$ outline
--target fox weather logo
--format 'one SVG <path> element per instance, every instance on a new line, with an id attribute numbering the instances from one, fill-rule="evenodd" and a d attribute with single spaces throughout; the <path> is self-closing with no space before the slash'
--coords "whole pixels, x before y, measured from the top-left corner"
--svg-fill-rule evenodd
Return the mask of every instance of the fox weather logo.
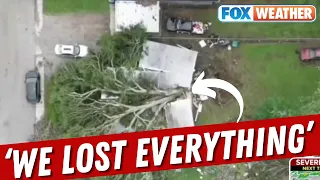
<path id="1" fill-rule="evenodd" d="M 218 15 L 219 21 L 224 22 L 251 22 L 253 21 L 252 16 L 252 6 L 248 5 L 249 6 L 241 5 L 243 6 L 235 5 L 223 5 L 219 7 L 218 11 Z"/>
<path id="2" fill-rule="evenodd" d="M 223 5 L 218 8 L 218 17 L 219 21 L 224 22 L 314 22 L 317 16 L 315 6 L 311 5 Z"/>

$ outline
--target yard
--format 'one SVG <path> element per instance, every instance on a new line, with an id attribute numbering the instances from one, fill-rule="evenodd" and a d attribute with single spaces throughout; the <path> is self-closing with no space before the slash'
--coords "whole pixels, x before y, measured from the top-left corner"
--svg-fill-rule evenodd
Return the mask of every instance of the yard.
<path id="1" fill-rule="evenodd" d="M 44 10 L 46 14 L 50 15 L 54 15 L 64 13 L 104 13 L 108 10 L 109 6 L 109 1 L 107 0 L 44 0 Z"/>
<path id="2" fill-rule="evenodd" d="M 193 20 L 199 20 L 212 23 L 211 31 L 221 36 L 226 37 L 259 37 L 280 38 L 284 38 L 289 37 L 293 38 L 300 37 L 319 37 L 320 21 L 316 21 L 312 23 L 221 23 L 217 18 L 217 7 L 206 8 L 174 7 L 162 7 L 162 12 L 164 21 L 168 17 L 172 16 L 184 18 L 189 18 Z M 223 4 L 314 4 L 317 8 L 320 7 L 320 1 L 304 0 L 277 0 L 279 1 L 271 0 L 254 0 L 256 1 L 248 0 L 244 1 L 230 0 L 222 0 Z"/>
<path id="3" fill-rule="evenodd" d="M 309 64 L 302 63 L 294 51 L 301 46 L 309 46 L 309 44 L 304 45 L 292 44 L 272 44 L 268 45 L 256 44 L 242 44 L 240 48 L 229 51 L 224 49 L 212 48 L 200 48 L 196 41 L 190 41 L 174 40 L 165 41 L 175 46 L 177 44 L 185 46 L 190 46 L 199 52 L 196 70 L 198 72 L 205 71 L 208 78 L 214 76 L 227 81 L 236 86 L 240 91 L 244 99 L 245 110 L 244 111 L 243 120 L 253 119 L 258 110 L 267 103 L 270 99 L 281 98 L 284 100 L 284 109 L 288 109 L 301 106 L 300 98 L 312 95 L 318 86 L 320 72 L 317 67 L 320 63 L 316 62 Z M 219 92 L 223 105 L 218 104 L 218 100 L 207 100 L 203 111 L 200 115 L 197 122 L 199 124 L 207 124 L 220 123 L 234 121 L 238 115 L 239 111 L 239 107 L 236 101 L 227 93 Z M 179 180 L 187 178 L 197 180 L 203 179 L 203 180 L 215 178 L 216 179 L 246 179 L 243 175 L 245 171 L 245 164 L 237 164 L 236 169 L 231 165 L 209 167 L 201 168 L 203 172 L 207 172 L 206 175 L 202 175 L 195 168 L 189 169 L 183 169 L 181 173 L 172 171 L 172 177 Z"/>
<path id="4" fill-rule="evenodd" d="M 304 44 L 241 44 L 240 48 L 229 51 L 225 49 L 217 47 L 209 48 L 201 48 L 196 40 L 165 39 L 160 41 L 169 44 L 176 45 L 178 44 L 186 47 L 190 47 L 199 52 L 197 60 L 196 74 L 205 70 L 206 78 L 214 77 L 228 81 L 238 88 L 243 96 L 245 107 L 243 119 L 252 119 L 258 110 L 267 100 L 275 98 L 283 98 L 288 105 L 295 105 L 299 106 L 300 97 L 304 97 L 312 95 L 318 85 L 320 78 L 320 72 L 317 67 L 319 66 L 319 62 L 307 63 L 307 64 L 300 61 L 298 56 L 295 51 L 302 47 L 308 47 L 319 46 L 320 42 Z M 218 96 L 219 100 L 209 100 L 205 103 L 204 112 L 200 114 L 198 124 L 205 124 L 220 123 L 228 121 L 234 121 L 239 112 L 239 107 L 236 101 L 229 93 L 222 91 L 218 91 Z"/>
<path id="5" fill-rule="evenodd" d="M 247 45 L 243 45 L 238 49 L 231 53 L 223 53 L 224 66 L 229 66 L 236 60 L 238 66 L 233 68 L 233 72 L 229 71 L 234 76 L 228 75 L 238 79 L 232 81 L 239 81 L 238 87 L 243 96 L 245 107 L 243 119 L 252 119 L 257 112 L 257 109 L 261 107 L 265 102 L 267 100 L 275 98 L 283 98 L 285 103 L 289 106 L 294 105 L 299 106 L 300 98 L 312 95 L 318 86 L 320 72 L 315 66 L 302 63 L 295 52 L 299 45 L 290 44 L 276 45 Z M 234 120 L 240 111 L 235 99 L 228 104 L 222 107 L 214 103 L 208 103 L 205 107 L 205 112 L 200 117 L 199 124 L 218 123 Z"/>
<path id="6" fill-rule="evenodd" d="M 197 41 L 193 42 L 185 40 L 170 40 L 166 42 L 174 45 L 179 44 L 192 47 L 199 52 L 197 71 L 205 70 L 207 75 L 226 80 L 236 86 L 241 92 L 244 97 L 245 105 L 245 111 L 242 119 L 250 119 L 255 118 L 255 113 L 265 102 L 275 98 L 282 98 L 289 105 L 298 105 L 301 96 L 305 97 L 311 95 L 318 86 L 319 76 L 319 72 L 315 65 L 308 65 L 301 63 L 295 51 L 302 45 L 296 44 L 257 45 L 251 44 L 242 44 L 240 48 L 229 51 L 218 50 L 214 48 L 200 48 Z M 162 19 L 165 20 L 169 17 L 178 17 L 212 23 L 210 31 L 223 37 L 282 38 L 297 38 L 302 37 L 306 38 L 319 37 L 319 32 L 320 22 L 316 21 L 312 23 L 222 23 L 217 20 L 217 7 L 204 8 L 167 6 L 162 8 Z M 220 92 L 223 102 L 219 104 L 215 101 L 207 101 L 204 111 L 199 118 L 198 124 L 219 123 L 233 120 L 238 115 L 239 109 L 238 105 L 228 93 Z M 292 1 L 284 0 L 277 1 L 269 0 L 247 1 L 229 0 L 224 0 L 222 4 L 312 4 L 320 8 L 320 3 L 308 0 L 296 0 Z M 303 45 L 306 46 L 319 46 L 319 41 L 315 43 Z M 164 32 L 161 36 L 178 36 Z"/>

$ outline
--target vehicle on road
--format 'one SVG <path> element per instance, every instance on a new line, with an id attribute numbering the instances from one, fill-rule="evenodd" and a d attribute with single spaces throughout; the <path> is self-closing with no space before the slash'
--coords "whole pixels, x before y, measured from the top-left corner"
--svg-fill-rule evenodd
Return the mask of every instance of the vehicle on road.
<path id="1" fill-rule="evenodd" d="M 69 45 L 57 44 L 55 47 L 55 53 L 56 55 L 65 56 L 74 57 L 76 58 L 80 57 L 85 57 L 87 56 L 89 52 L 89 48 L 87 46 L 83 45 L 76 44 L 74 45 Z"/>
<path id="2" fill-rule="evenodd" d="M 319 60 L 320 60 L 320 48 L 304 48 L 299 51 L 300 57 L 301 60 L 304 61 Z"/>
<path id="3" fill-rule="evenodd" d="M 193 34 L 204 34 L 207 28 L 203 22 L 198 21 L 194 21 L 182 19 L 180 18 L 171 17 L 167 19 L 166 27 L 167 31 L 172 32 L 180 33 Z"/>
<path id="4" fill-rule="evenodd" d="M 40 75 L 38 71 L 33 71 L 35 70 L 27 72 L 25 79 L 26 87 L 26 97 L 28 102 L 32 104 L 36 104 L 36 103 L 40 102 L 41 98 L 40 80 Z"/>

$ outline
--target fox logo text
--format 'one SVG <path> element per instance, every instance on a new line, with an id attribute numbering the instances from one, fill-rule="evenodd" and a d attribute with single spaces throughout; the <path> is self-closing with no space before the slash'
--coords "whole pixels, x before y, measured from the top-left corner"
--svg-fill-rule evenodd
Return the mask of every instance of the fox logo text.
<path id="1" fill-rule="evenodd" d="M 222 22 L 313 22 L 316 18 L 316 8 L 311 5 L 221 5 L 218 10 L 218 19 Z"/>

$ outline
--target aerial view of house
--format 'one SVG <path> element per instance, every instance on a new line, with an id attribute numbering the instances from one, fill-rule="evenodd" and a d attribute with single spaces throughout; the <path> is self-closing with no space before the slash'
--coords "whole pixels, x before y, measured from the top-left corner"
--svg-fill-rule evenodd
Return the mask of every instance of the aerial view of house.
<path id="1" fill-rule="evenodd" d="M 242 1 L 230 0 L 215 0 L 205 1 L 185 0 L 23 0 L 1 0 L 0 7 L 2 14 L 0 23 L 1 51 L 4 56 L 0 70 L 1 75 L 0 106 L 0 143 L 4 144 L 122 133 L 228 123 L 237 121 L 240 106 L 241 121 L 266 119 L 300 115 L 319 114 L 320 48 L 319 21 L 293 23 L 265 22 L 241 22 L 233 23 L 231 19 L 225 21 L 218 17 L 219 7 L 223 5 L 278 4 L 313 4 L 314 8 L 320 7 L 320 3 L 309 0 L 277 0 Z M 278 160 L 207 167 L 132 174 L 117 179 L 176 180 L 251 180 L 284 179 L 288 178 L 288 160 Z M 202 74 L 204 79 L 218 79 L 227 82 L 241 94 L 241 104 L 232 92 L 218 85 L 207 84 L 202 87 L 203 91 L 195 91 L 197 85 L 196 80 Z"/>

